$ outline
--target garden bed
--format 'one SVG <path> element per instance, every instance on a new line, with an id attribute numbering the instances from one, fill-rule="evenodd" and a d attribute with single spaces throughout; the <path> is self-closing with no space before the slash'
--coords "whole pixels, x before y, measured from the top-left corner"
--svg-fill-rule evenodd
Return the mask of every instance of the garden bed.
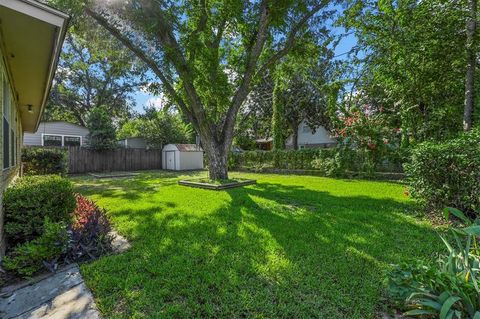
<path id="1" fill-rule="evenodd" d="M 256 184 L 256 180 L 250 179 L 231 179 L 220 181 L 215 181 L 205 178 L 200 179 L 190 180 L 181 180 L 177 183 L 184 186 L 215 190 L 222 190 Z"/>
<path id="2" fill-rule="evenodd" d="M 134 177 L 139 175 L 139 173 L 127 172 L 112 172 L 108 173 L 89 173 L 89 175 L 94 177 L 98 179 L 107 178 L 115 178 L 130 177 Z"/>

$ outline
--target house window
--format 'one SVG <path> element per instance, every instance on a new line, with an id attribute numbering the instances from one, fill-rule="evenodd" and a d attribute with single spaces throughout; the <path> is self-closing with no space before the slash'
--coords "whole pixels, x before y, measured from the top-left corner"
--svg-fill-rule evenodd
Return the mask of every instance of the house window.
<path id="1" fill-rule="evenodd" d="M 15 134 L 13 129 L 12 128 L 10 132 L 11 142 L 10 146 L 11 156 L 11 162 L 12 166 L 16 165 L 16 159 L 15 138 Z"/>
<path id="2" fill-rule="evenodd" d="M 305 145 L 299 145 L 299 149 L 305 149 Z"/>
<path id="3" fill-rule="evenodd" d="M 81 144 L 81 137 L 77 136 L 64 136 L 64 146 L 80 146 Z"/>
<path id="4" fill-rule="evenodd" d="M 5 169 L 10 167 L 10 133 L 10 109 L 11 105 L 10 100 L 10 92 L 9 85 L 5 76 L 2 77 L 4 78 L 3 85 L 3 168 Z"/>
<path id="5" fill-rule="evenodd" d="M 43 145 L 46 146 L 57 146 L 61 147 L 62 145 L 62 136 L 60 135 L 43 135 Z"/>

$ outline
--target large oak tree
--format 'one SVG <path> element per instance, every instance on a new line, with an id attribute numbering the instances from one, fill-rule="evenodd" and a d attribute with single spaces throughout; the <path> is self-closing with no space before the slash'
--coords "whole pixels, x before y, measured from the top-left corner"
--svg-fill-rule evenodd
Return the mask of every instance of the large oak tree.
<path id="1" fill-rule="evenodd" d="M 201 138 L 208 159 L 210 179 L 228 179 L 227 158 L 232 141 L 236 117 L 254 82 L 268 68 L 285 55 L 307 34 L 311 37 L 322 28 L 331 0 L 267 0 L 249 1 L 227 0 L 165 1 L 155 0 L 131 0 L 127 1 L 111 1 L 87 2 L 83 10 L 139 57 L 161 81 L 163 91 L 189 120 Z"/>

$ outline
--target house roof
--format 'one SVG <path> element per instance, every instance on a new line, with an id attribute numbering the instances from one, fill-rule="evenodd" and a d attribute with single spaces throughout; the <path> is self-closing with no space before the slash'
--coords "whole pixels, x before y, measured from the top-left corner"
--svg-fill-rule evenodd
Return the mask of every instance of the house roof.
<path id="1" fill-rule="evenodd" d="M 8 76 L 15 92 L 15 96 L 20 113 L 23 130 L 30 132 L 36 132 L 51 86 L 67 27 L 69 16 L 64 13 L 33 0 L 0 0 L 0 32 L 2 41 L 0 45 L 8 71 Z"/>
<path id="2" fill-rule="evenodd" d="M 72 123 L 67 121 L 56 120 L 52 120 L 54 121 L 44 121 L 40 122 L 40 124 L 57 123 L 65 123 L 70 125 L 74 125 L 82 128 L 87 128 L 84 126 L 76 123 Z"/>
<path id="3" fill-rule="evenodd" d="M 175 144 L 175 145 L 179 151 L 184 152 L 194 152 L 203 151 L 201 147 L 195 144 Z"/>

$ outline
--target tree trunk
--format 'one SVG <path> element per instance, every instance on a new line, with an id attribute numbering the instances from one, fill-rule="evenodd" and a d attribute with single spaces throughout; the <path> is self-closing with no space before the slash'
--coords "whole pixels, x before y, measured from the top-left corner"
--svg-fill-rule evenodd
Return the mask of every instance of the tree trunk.
<path id="1" fill-rule="evenodd" d="M 273 110 L 272 121 L 273 148 L 275 150 L 281 150 L 285 149 L 284 133 L 284 114 L 283 101 L 280 97 L 280 89 L 278 84 L 278 80 L 276 80 L 274 86 L 272 101 L 273 100 L 272 106 Z"/>
<path id="2" fill-rule="evenodd" d="M 477 0 L 468 0 L 468 15 L 466 27 L 467 27 L 467 41 L 466 45 L 467 61 L 467 66 L 465 84 L 464 118 L 463 121 L 464 130 L 467 131 L 472 128 L 473 121 L 474 99 L 474 85 L 476 61 L 476 54 L 475 39 L 476 27 L 477 5 Z"/>
<path id="3" fill-rule="evenodd" d="M 228 179 L 228 151 L 226 151 L 230 149 L 230 145 L 226 149 L 223 143 L 218 143 L 208 138 L 203 137 L 202 140 L 202 144 L 206 153 L 208 160 L 208 164 L 209 178 L 213 180 L 224 180 Z"/>
<path id="4" fill-rule="evenodd" d="M 298 150 L 298 125 L 296 126 L 294 126 L 293 131 L 292 139 L 293 147 L 294 150 Z"/>

